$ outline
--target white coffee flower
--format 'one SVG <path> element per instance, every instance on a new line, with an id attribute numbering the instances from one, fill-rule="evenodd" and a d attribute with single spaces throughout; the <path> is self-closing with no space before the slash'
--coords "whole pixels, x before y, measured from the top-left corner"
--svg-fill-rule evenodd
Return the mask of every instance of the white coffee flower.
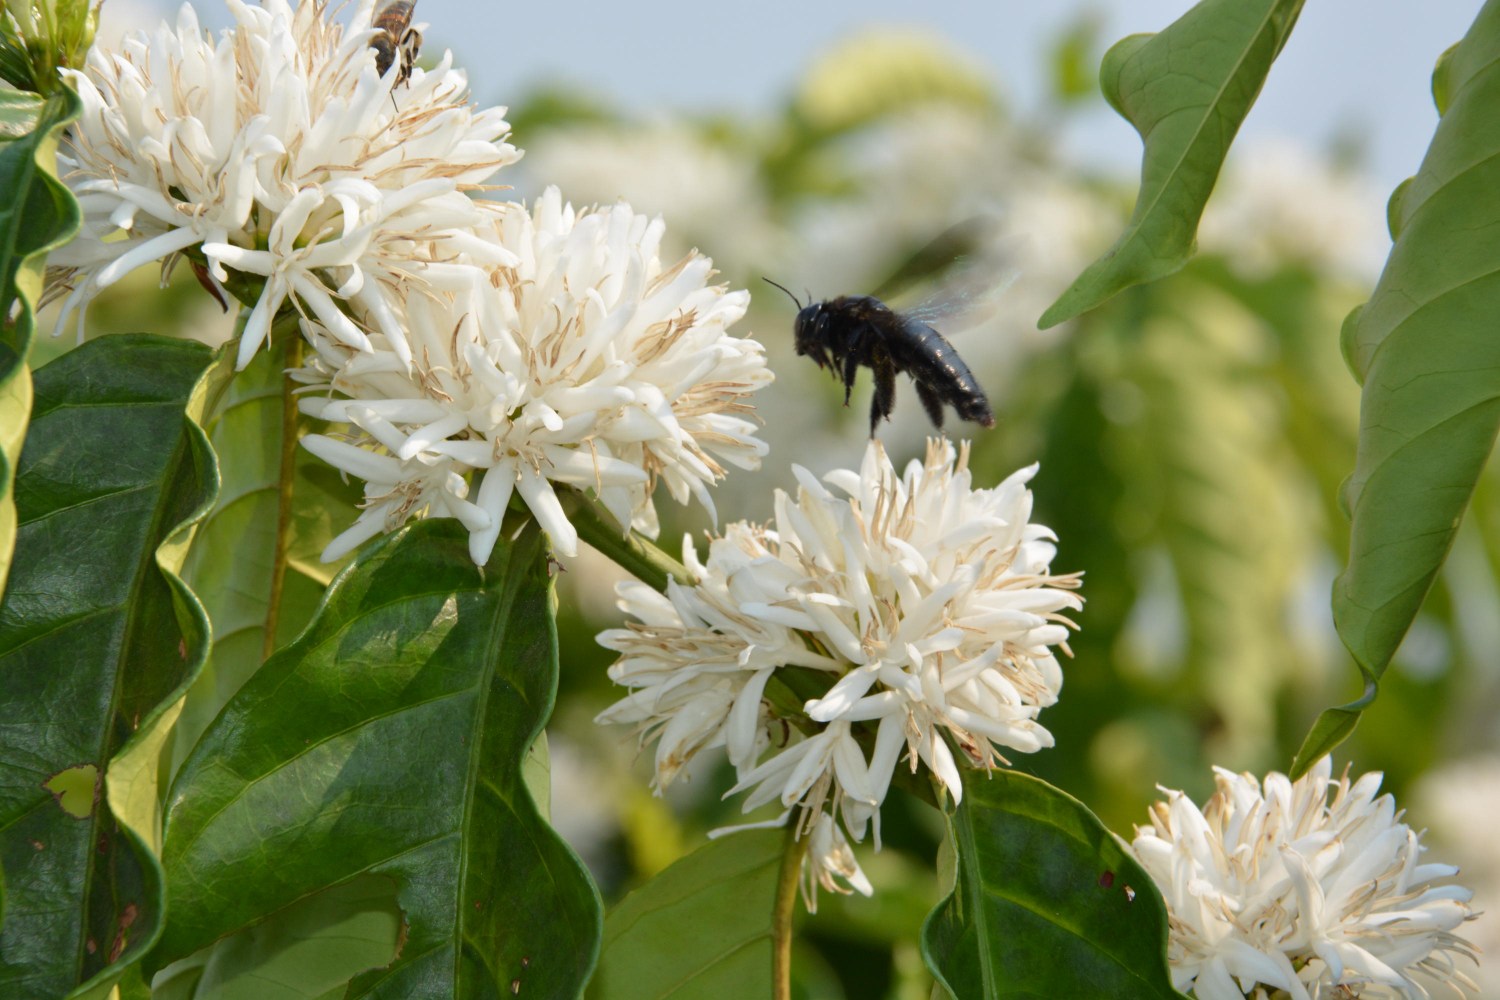
<path id="1" fill-rule="evenodd" d="M 899 478 L 879 442 L 871 441 L 860 471 L 838 470 L 825 477 L 840 496 L 799 468 L 798 498 L 777 492 L 773 528 L 735 523 L 711 543 L 704 563 L 687 543 L 683 553 L 696 585 L 669 584 L 665 596 L 636 583 L 620 587 L 621 607 L 638 621 L 600 634 L 600 643 L 622 654 L 609 674 L 634 691 L 597 720 L 637 725 L 644 741 L 657 740 L 657 787 L 664 786 L 700 750 L 722 746 L 737 771 L 746 811 L 777 800 L 787 812 L 800 808 L 800 830 L 817 831 L 825 809 L 837 814 L 849 836 L 861 841 L 872 821 L 879 844 L 879 813 L 903 747 L 913 771 L 923 762 L 957 800 L 963 791 L 950 743 L 976 768 L 1003 762 L 1000 747 L 1029 753 L 1053 743 L 1036 715 L 1057 699 L 1062 677 L 1051 647 L 1064 645 L 1069 622 L 1061 612 L 1081 607 L 1074 576 L 1052 576 L 1053 535 L 1030 522 L 1032 465 L 992 489 L 973 489 L 965 445 L 957 453 L 946 440 L 932 440 L 925 461 L 913 461 Z M 826 674 L 826 693 L 803 704 L 804 717 L 779 722 L 768 707 L 767 686 L 786 668 L 806 668 Z M 810 864 L 864 885 L 841 836 L 814 837 Z M 805 735 L 788 746 L 791 723 Z"/>
<path id="2" fill-rule="evenodd" d="M 310 386 L 301 408 L 315 418 L 354 425 L 349 441 L 309 434 L 303 444 L 338 468 L 366 480 L 367 510 L 323 555 L 331 559 L 420 512 L 458 516 L 471 531 L 470 554 L 479 565 L 488 561 L 513 492 L 518 492 L 562 555 L 576 556 L 578 536 L 554 490 L 558 484 L 592 491 L 622 526 L 656 534 L 653 492 L 659 481 L 679 503 L 695 498 L 714 514 L 709 488 L 726 473 L 722 463 L 755 469 L 766 448 L 757 438 L 748 397 L 771 380 L 760 343 L 725 332 L 746 311 L 749 293 L 708 284 L 712 261 L 692 253 L 668 267 L 657 257 L 664 226 L 621 205 L 577 214 L 553 188 L 529 211 L 518 205 L 489 203 L 485 224 L 466 236 L 451 262 L 432 251 L 424 276 L 391 306 L 410 343 L 412 362 L 377 328 L 368 352 L 357 351 L 319 321 L 302 326 L 317 355 L 292 375 Z M 482 474 L 471 502 L 465 476 L 473 470 Z"/>
<path id="3" fill-rule="evenodd" d="M 1202 811 L 1181 792 L 1167 791 L 1168 799 L 1151 807 L 1151 826 L 1138 827 L 1133 849 L 1166 898 L 1170 921 L 1169 957 L 1175 986 L 1205 1000 L 1234 1000 L 1278 988 L 1295 1000 L 1357 996 L 1365 998 L 1425 998 L 1437 995 L 1461 995 L 1473 985 L 1455 966 L 1456 957 L 1474 958 L 1470 944 L 1453 932 L 1472 915 L 1469 889 L 1443 881 L 1458 871 L 1449 865 L 1421 864 L 1419 835 L 1402 822 L 1391 795 L 1378 796 L 1380 773 L 1333 781 L 1327 756 L 1295 783 L 1275 772 L 1264 779 L 1215 768 L 1217 790 Z"/>
<path id="4" fill-rule="evenodd" d="M 396 87 L 397 67 L 377 77 L 370 22 L 374 0 L 360 0 L 345 31 L 320 0 L 305 0 L 294 9 L 284 0 L 267 0 L 261 5 L 225 0 L 236 24 L 213 41 L 200 27 L 192 6 L 184 3 L 175 25 L 129 36 L 115 51 L 96 45 L 83 71 L 72 73 L 84 110 L 61 147 L 59 169 L 85 211 L 81 235 L 51 258 L 64 268 L 57 284 L 71 290 L 63 315 L 85 306 L 98 292 L 141 265 L 160 260 L 165 269 L 192 247 L 203 256 L 211 282 L 229 281 L 228 268 L 264 279 L 264 288 L 242 334 L 238 362 L 242 368 L 265 341 L 275 313 L 290 296 L 343 344 L 368 350 L 367 333 L 347 316 L 339 300 L 357 309 L 402 358 L 410 357 L 394 310 L 401 283 L 425 268 L 412 258 L 411 241 L 456 240 L 482 217 L 468 193 L 521 154 L 502 140 L 508 131 L 503 108 L 477 111 L 468 104 L 466 76 L 451 67 L 448 54 L 433 71 L 413 70 L 409 82 Z"/>

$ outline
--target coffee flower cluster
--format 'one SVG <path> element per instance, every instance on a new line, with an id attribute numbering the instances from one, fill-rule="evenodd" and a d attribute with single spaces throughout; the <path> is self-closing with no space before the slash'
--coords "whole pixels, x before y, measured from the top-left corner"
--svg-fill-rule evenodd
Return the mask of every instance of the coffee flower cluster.
<path id="1" fill-rule="evenodd" d="M 504 108 L 476 109 L 469 104 L 466 80 L 445 55 L 433 71 L 397 64 L 377 74 L 371 0 L 361 0 L 343 27 L 322 0 L 227 1 L 235 26 L 212 39 L 185 4 L 174 26 L 128 38 L 117 51 L 94 49 L 83 72 L 72 74 L 85 108 L 59 154 L 62 171 L 85 211 L 83 234 L 54 256 L 53 295 L 66 294 L 65 313 L 84 307 L 98 292 L 142 264 L 161 260 L 164 273 L 183 255 L 226 301 L 226 285 L 253 302 L 239 337 L 237 363 L 243 368 L 266 342 L 277 314 L 297 319 L 312 351 L 293 376 L 303 382 L 302 411 L 338 426 L 303 439 L 306 448 L 365 483 L 364 511 L 323 553 L 330 560 L 418 515 L 455 516 L 469 529 L 474 561 L 488 561 L 513 493 L 521 498 L 564 556 L 576 553 L 578 539 L 556 487 L 590 492 L 621 526 L 655 534 L 654 488 L 660 482 L 679 503 L 696 499 L 713 513 L 709 489 L 732 466 L 755 468 L 763 452 L 747 398 L 771 379 L 760 344 L 725 333 L 744 314 L 749 294 L 711 285 L 711 261 L 693 253 L 671 265 L 658 258 L 663 226 L 622 206 L 577 213 L 552 189 L 531 209 L 472 197 L 521 154 L 508 143 Z"/>
<path id="2" fill-rule="evenodd" d="M 413 259 L 411 238 L 469 246 L 465 233 L 482 215 L 468 194 L 521 154 L 503 140 L 508 131 L 503 108 L 476 110 L 468 102 L 466 77 L 445 58 L 433 71 L 413 70 L 409 82 L 395 88 L 396 67 L 379 77 L 370 43 L 373 0 L 358 4 L 346 31 L 320 2 L 255 4 L 226 0 L 235 25 L 214 40 L 201 29 L 191 5 L 181 7 L 176 24 L 127 38 L 117 51 L 95 46 L 83 71 L 71 73 L 84 109 L 59 152 L 59 171 L 78 198 L 85 216 L 80 236 L 51 257 L 66 268 L 54 281 L 54 292 L 70 289 L 63 314 L 84 307 L 98 292 L 141 265 L 161 260 L 164 270 L 189 249 L 200 256 L 206 282 L 227 283 L 232 269 L 264 282 L 240 339 L 238 362 L 242 368 L 265 342 L 275 314 L 290 297 L 344 344 L 367 349 L 367 333 L 345 311 L 358 308 L 401 354 L 407 353 L 397 314 L 404 278 L 423 267 Z"/>
<path id="3" fill-rule="evenodd" d="M 493 261 L 460 254 L 459 278 L 443 288 L 411 289 L 398 307 L 413 355 L 409 365 L 384 335 L 372 332 L 370 351 L 356 351 L 315 320 L 303 325 L 316 354 L 293 376 L 308 384 L 304 413 L 353 428 L 343 436 L 308 435 L 303 445 L 343 471 L 366 480 L 366 507 L 355 525 L 334 541 L 324 556 L 331 559 L 424 509 L 457 517 L 471 530 L 471 556 L 480 564 L 487 562 L 512 493 L 519 494 L 562 555 L 576 555 L 578 539 L 553 486 L 591 490 L 621 526 L 656 535 L 657 525 L 652 495 L 658 481 L 681 503 L 694 498 L 713 513 L 709 487 L 725 474 L 724 464 L 754 469 L 766 450 L 750 417 L 749 395 L 771 380 L 761 344 L 725 333 L 747 308 L 749 295 L 708 284 L 712 262 L 692 253 L 668 267 L 657 256 L 664 226 L 621 205 L 580 214 L 565 204 L 554 187 L 529 211 L 517 205 L 494 205 L 477 237 Z M 472 501 L 465 476 L 476 469 L 482 477 Z"/>
<path id="4" fill-rule="evenodd" d="M 704 562 L 687 543 L 684 553 L 694 584 L 671 583 L 663 594 L 636 582 L 619 587 L 621 608 L 637 620 L 601 634 L 598 641 L 621 655 L 609 674 L 634 691 L 598 717 L 601 722 L 634 724 L 645 742 L 656 741 L 656 786 L 668 785 L 700 750 L 723 747 L 740 780 L 729 794 L 746 791 L 745 811 L 776 801 L 810 838 L 806 891 L 811 901 L 814 881 L 829 889 L 871 891 L 847 844 L 872 832 L 879 846 L 879 811 L 902 753 L 913 772 L 924 765 L 956 801 L 964 792 L 952 745 L 971 766 L 986 768 L 1005 762 L 1002 750 L 1031 752 L 1053 744 L 1037 713 L 1057 700 L 1063 678 L 1053 648 L 1064 648 L 1078 578 L 1050 573 L 1055 548 L 1049 530 L 1030 523 L 1033 465 L 991 489 L 973 489 L 966 452 L 936 439 L 899 476 L 879 443 L 872 440 L 860 469 L 834 471 L 822 483 L 800 468 L 797 498 L 778 492 L 771 527 L 736 522 L 711 542 Z M 823 679 L 821 696 L 772 711 L 769 689 L 797 690 L 787 679 L 792 670 Z M 803 738 L 787 745 L 781 718 L 802 709 Z"/>
<path id="5" fill-rule="evenodd" d="M 1165 896 L 1170 922 L 1169 958 L 1175 986 L 1205 1000 L 1236 1000 L 1278 989 L 1294 1000 L 1341 997 L 1402 998 L 1459 995 L 1467 982 L 1455 959 L 1474 959 L 1472 948 L 1454 931 L 1471 916 L 1469 890 L 1446 881 L 1458 871 L 1449 865 L 1418 863 L 1423 850 L 1417 833 L 1402 822 L 1391 795 L 1378 795 L 1381 774 L 1332 780 L 1330 759 L 1325 757 L 1296 783 L 1275 772 L 1262 781 L 1216 768 L 1216 791 L 1202 810 L 1179 791 L 1153 806 L 1150 826 L 1139 827 L 1132 848 Z"/>

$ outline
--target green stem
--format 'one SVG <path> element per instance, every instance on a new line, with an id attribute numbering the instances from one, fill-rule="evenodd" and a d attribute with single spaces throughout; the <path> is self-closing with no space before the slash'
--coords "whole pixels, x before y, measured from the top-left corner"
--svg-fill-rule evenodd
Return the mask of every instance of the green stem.
<path id="1" fill-rule="evenodd" d="M 566 514 L 582 539 L 643 582 L 658 590 L 665 590 L 669 580 L 674 579 L 682 585 L 691 585 L 695 582 L 681 563 L 633 531 L 623 535 L 613 517 L 603 510 L 595 500 L 574 489 L 558 490 Z"/>
<path id="2" fill-rule="evenodd" d="M 806 848 L 806 840 L 797 836 L 798 823 L 794 820 L 787 824 L 786 840 L 779 872 L 774 903 L 772 929 L 773 957 L 773 1000 L 791 1000 L 791 948 L 793 933 L 793 919 L 803 855 Z"/>
<path id="3" fill-rule="evenodd" d="M 283 374 L 282 387 L 280 466 L 278 476 L 277 524 L 262 650 L 262 660 L 269 659 L 276 649 L 280 613 L 287 567 L 290 542 L 298 434 L 298 411 L 297 400 L 293 393 L 294 383 Z M 296 367 L 302 363 L 302 340 L 295 326 L 295 314 L 279 317 L 273 326 L 271 350 L 281 352 L 285 367 Z"/>

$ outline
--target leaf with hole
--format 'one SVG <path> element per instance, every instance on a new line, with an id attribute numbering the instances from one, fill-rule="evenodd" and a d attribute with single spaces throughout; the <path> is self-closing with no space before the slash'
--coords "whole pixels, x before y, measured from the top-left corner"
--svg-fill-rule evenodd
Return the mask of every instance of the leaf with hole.
<path id="1" fill-rule="evenodd" d="M 0 755 L 0 858 L 7 880 L 6 919 L 0 930 L 0 995 L 58 996 L 85 982 L 107 983 L 149 947 L 164 920 L 160 868 L 148 845 L 155 831 L 127 823 L 104 803 L 102 781 L 112 777 L 112 761 L 154 725 L 202 662 L 209 627 L 200 607 L 163 554 L 211 505 L 217 480 L 214 459 L 200 428 L 185 418 L 185 403 L 211 355 L 200 343 L 125 334 L 87 343 L 37 371 L 31 424 L 15 482 L 19 529 L 10 583 L 0 608 Z"/>

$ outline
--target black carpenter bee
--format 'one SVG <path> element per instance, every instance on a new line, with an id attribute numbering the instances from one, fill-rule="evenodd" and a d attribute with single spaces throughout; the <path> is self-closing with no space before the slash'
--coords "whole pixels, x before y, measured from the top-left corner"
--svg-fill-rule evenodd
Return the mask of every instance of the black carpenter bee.
<path id="1" fill-rule="evenodd" d="M 895 399 L 895 375 L 903 371 L 912 379 L 918 396 L 934 425 L 942 428 L 946 403 L 962 417 L 988 428 L 996 424 L 987 397 L 965 362 L 930 322 L 952 314 L 952 304 L 942 301 L 925 303 L 905 312 L 893 310 L 873 296 L 845 296 L 804 304 L 785 287 L 767 278 L 769 283 L 787 293 L 800 308 L 795 321 L 795 346 L 797 355 L 808 356 L 843 382 L 847 407 L 859 366 L 873 370 L 875 384 L 870 423 L 872 438 L 880 421 L 891 416 Z"/>
<path id="2" fill-rule="evenodd" d="M 374 12 L 371 25 L 379 32 L 370 43 L 375 52 L 377 72 L 383 77 L 399 57 L 399 64 L 395 84 L 399 85 L 408 81 L 422 42 L 421 33 L 411 26 L 416 0 L 387 0 Z"/>

